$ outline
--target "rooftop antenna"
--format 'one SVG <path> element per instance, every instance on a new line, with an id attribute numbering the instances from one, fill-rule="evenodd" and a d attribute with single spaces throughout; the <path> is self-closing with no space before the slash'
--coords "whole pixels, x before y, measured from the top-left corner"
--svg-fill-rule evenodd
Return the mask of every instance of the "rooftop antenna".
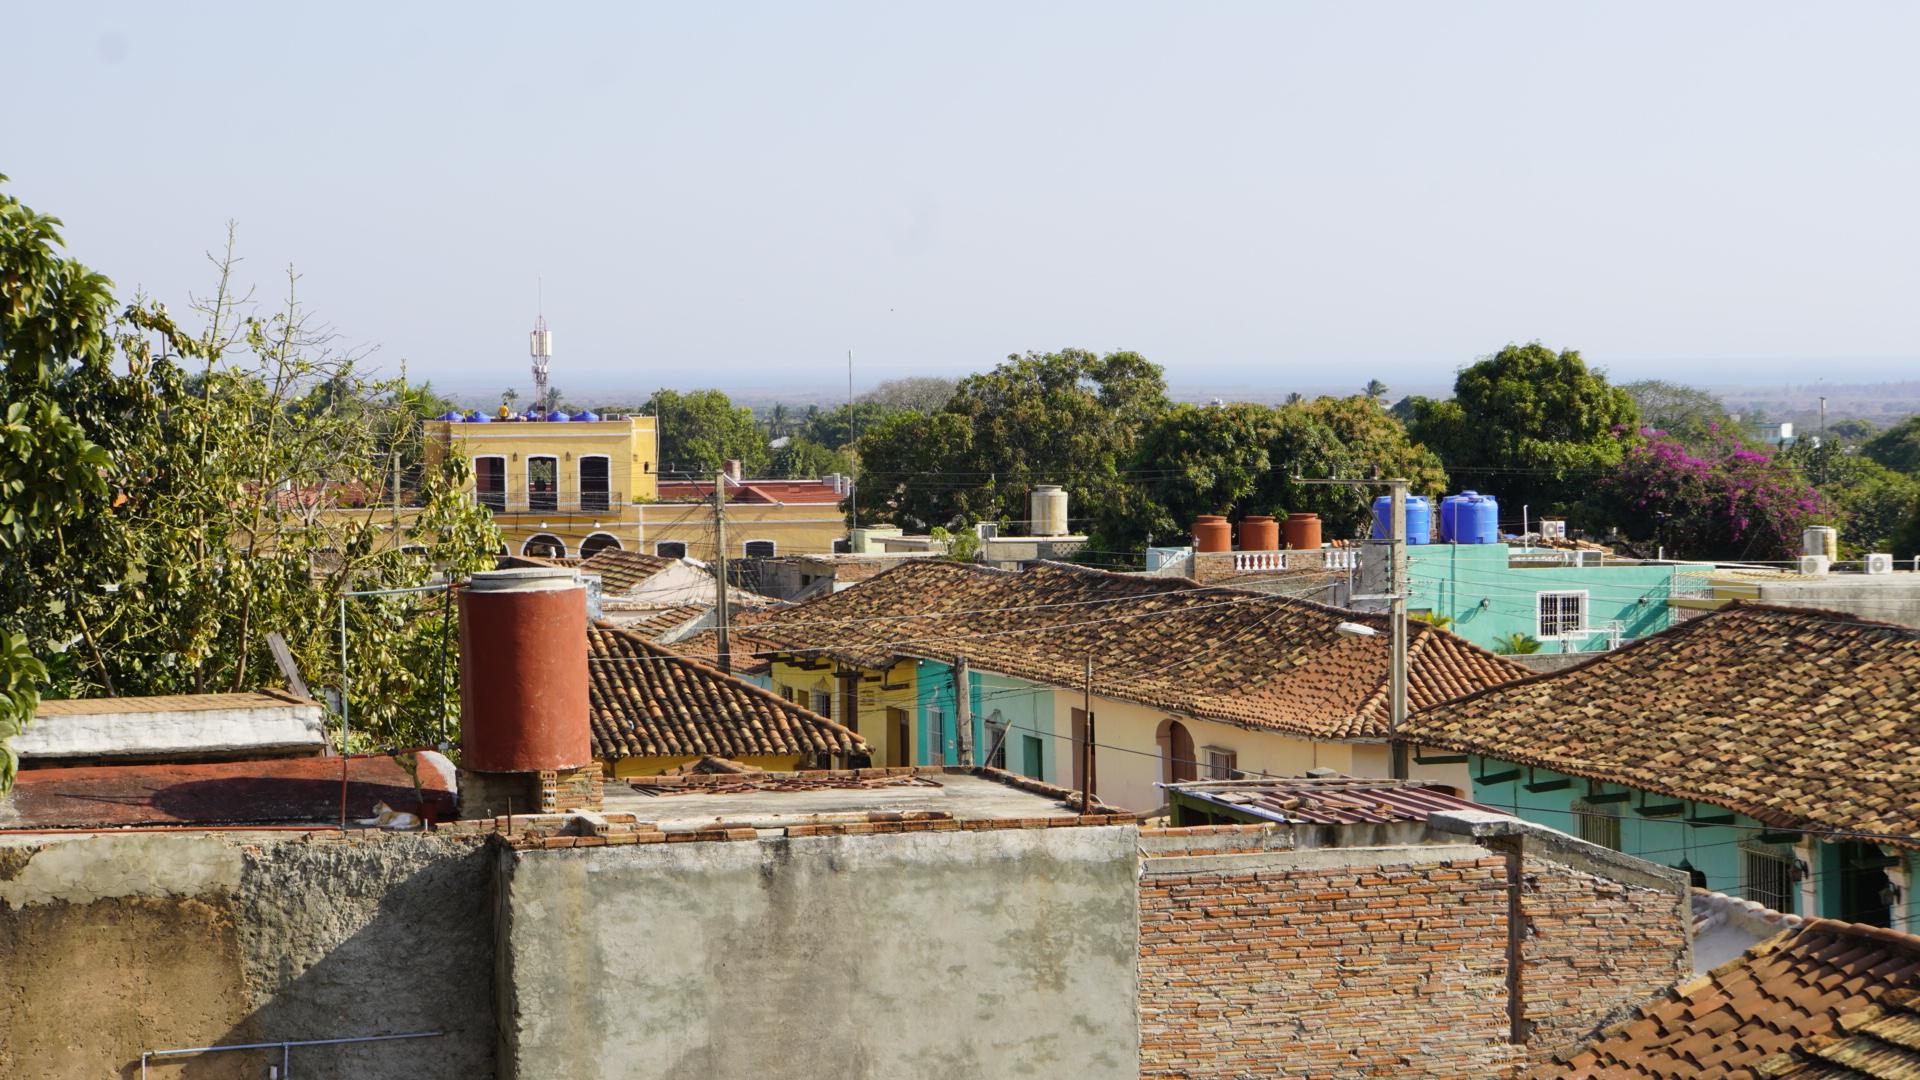
<path id="1" fill-rule="evenodd" d="M 552 335 L 544 319 L 543 308 L 543 279 L 538 286 L 536 320 L 530 335 L 530 351 L 534 384 L 534 394 L 533 407 L 543 414 L 551 411 L 552 403 L 549 399 L 548 376 L 551 357 Z"/>

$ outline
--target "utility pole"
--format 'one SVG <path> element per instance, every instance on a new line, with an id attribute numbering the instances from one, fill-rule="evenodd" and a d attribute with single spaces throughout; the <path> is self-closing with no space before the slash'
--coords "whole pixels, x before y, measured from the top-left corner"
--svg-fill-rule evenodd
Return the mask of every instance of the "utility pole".
<path id="1" fill-rule="evenodd" d="M 726 474 L 723 470 L 716 474 L 713 510 L 716 554 L 714 565 L 716 584 L 717 640 L 718 666 L 722 672 L 731 673 L 730 640 L 730 620 L 727 577 L 727 547 L 724 510 Z"/>
<path id="2" fill-rule="evenodd" d="M 1093 656 L 1089 653 L 1086 657 L 1083 690 L 1084 737 L 1080 749 L 1082 766 L 1081 773 L 1083 782 L 1082 786 L 1081 813 L 1090 813 L 1095 789 L 1095 757 L 1094 753 L 1095 737 L 1094 713 L 1091 707 L 1091 694 L 1093 675 Z"/>
<path id="3" fill-rule="evenodd" d="M 954 682 L 956 697 L 956 715 L 959 761 L 962 768 L 975 766 L 970 686 L 971 682 L 969 661 L 964 657 L 956 657 L 954 664 Z"/>
<path id="4" fill-rule="evenodd" d="M 1827 396 L 1819 396 L 1819 447 L 1821 470 L 1821 482 L 1825 483 L 1827 479 L 1827 465 L 1828 455 L 1826 435 L 1826 412 Z"/>
<path id="5" fill-rule="evenodd" d="M 851 474 L 849 496 L 849 540 L 853 529 L 858 528 L 858 509 L 859 457 L 855 443 L 857 435 L 854 401 L 853 356 L 849 349 L 847 354 L 848 368 L 848 415 L 849 431 L 848 452 Z"/>
<path id="6" fill-rule="evenodd" d="M 1390 531 L 1391 565 L 1389 590 L 1390 614 L 1389 733 L 1390 775 L 1395 779 L 1406 779 L 1410 771 L 1407 752 L 1397 738 L 1405 726 L 1408 706 L 1408 633 L 1406 607 L 1408 578 L 1406 504 L 1410 482 L 1403 478 L 1376 480 L 1312 479 L 1294 477 L 1297 484 L 1366 487 L 1388 486 L 1390 494 Z"/>

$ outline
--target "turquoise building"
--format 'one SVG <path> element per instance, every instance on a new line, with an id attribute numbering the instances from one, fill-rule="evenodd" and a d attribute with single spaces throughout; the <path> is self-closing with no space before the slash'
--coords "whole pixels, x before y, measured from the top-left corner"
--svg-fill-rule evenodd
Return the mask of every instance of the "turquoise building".
<path id="1" fill-rule="evenodd" d="M 1051 783 L 1058 783 L 1059 739 L 1055 738 L 1054 687 L 975 670 L 970 673 L 970 704 L 976 762 Z M 918 725 L 916 764 L 960 765 L 954 667 L 937 661 L 920 660 L 916 674 Z"/>
<path id="2" fill-rule="evenodd" d="M 1914 851 L 1852 840 L 1831 842 L 1809 833 L 1770 827 L 1754 819 L 1709 804 L 1571 776 L 1543 768 L 1513 764 L 1480 755 L 1451 755 L 1424 749 L 1414 754 L 1415 765 L 1465 765 L 1471 778 L 1471 800 L 1624 853 L 1691 872 L 1697 886 L 1752 900 L 1783 912 L 1908 929 L 1920 925 L 1920 906 L 1909 887 L 1917 867 Z"/>
<path id="3" fill-rule="evenodd" d="M 1673 592 L 1676 567 L 1672 564 L 1599 564 L 1599 553 L 1547 548 L 1527 548 L 1501 543 L 1409 545 L 1409 613 L 1447 619 L 1447 629 L 1489 650 L 1517 633 L 1540 640 L 1542 652 L 1598 652 L 1663 630 L 1674 624 L 1669 599 Z M 1590 566 L 1569 562 L 1583 556 L 1594 560 Z"/>

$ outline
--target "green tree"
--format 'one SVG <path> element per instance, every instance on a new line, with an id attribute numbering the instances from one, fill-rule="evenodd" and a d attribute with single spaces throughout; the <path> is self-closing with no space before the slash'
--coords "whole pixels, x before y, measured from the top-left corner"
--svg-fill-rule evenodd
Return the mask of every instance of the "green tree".
<path id="1" fill-rule="evenodd" d="M 662 389 L 651 398 L 647 410 L 658 419 L 660 446 L 660 470 L 667 475 L 683 475 L 710 480 L 728 459 L 739 459 L 749 475 L 761 475 L 769 463 L 768 443 L 749 408 L 735 406 L 724 392 L 711 389 L 683 393 Z"/>
<path id="2" fill-rule="evenodd" d="M 1905 419 L 1874 436 L 1862 445 L 1862 452 L 1870 459 L 1890 469 L 1909 475 L 1920 473 L 1920 416 L 1912 416 Z"/>
<path id="3" fill-rule="evenodd" d="M 1509 346 L 1459 372 L 1451 400 L 1418 404 L 1409 427 L 1412 438 L 1435 451 L 1457 483 L 1496 494 L 1508 505 L 1530 505 L 1535 513 L 1574 508 L 1595 479 L 1611 472 L 1621 460 L 1626 444 L 1615 433 L 1636 428 L 1639 417 L 1632 398 L 1587 366 L 1575 350 L 1556 352 L 1536 342 Z"/>
<path id="4" fill-rule="evenodd" d="M 90 340 L 58 342 L 61 376 L 45 384 L 44 393 L 103 452 L 73 489 L 77 512 L 28 532 L 23 548 L 0 560 L 0 610 L 11 612 L 26 640 L 73 649 L 46 668 L 54 690 L 68 695 L 177 693 L 267 686 L 278 679 L 265 642 L 270 631 L 283 633 L 310 685 L 339 685 L 338 600 L 346 589 L 412 586 L 487 566 L 500 540 L 485 511 L 464 497 L 462 461 L 420 466 L 396 507 L 390 488 L 395 458 L 421 458 L 415 396 L 402 382 L 369 380 L 306 315 L 293 292 L 279 313 L 257 318 L 229 287 L 234 261 L 229 251 L 199 334 L 185 334 L 157 307 L 137 302 L 115 318 L 108 285 L 67 263 L 67 286 L 43 295 L 87 302 L 58 316 L 70 330 L 86 327 Z M 457 664 L 429 663 L 451 644 L 437 604 L 402 597 L 355 602 L 349 610 L 354 676 L 350 694 L 361 744 L 419 742 L 439 732 Z M 1 281 L 28 281 L 35 260 L 58 262 L 50 226 L 38 254 L 7 251 Z M 16 350 L 36 336 L 7 329 L 8 382 L 25 369 Z"/>
<path id="5" fill-rule="evenodd" d="M 1543 645 L 1538 639 L 1522 632 L 1514 632 L 1497 640 L 1493 650 L 1496 654 L 1509 655 L 1525 655 L 1539 653 Z"/>
<path id="6" fill-rule="evenodd" d="M 964 378 L 940 412 L 920 421 L 914 413 L 892 414 L 859 439 L 864 509 L 870 502 L 901 523 L 923 528 L 969 522 L 1025 519 L 1025 496 L 1038 483 L 1062 483 L 1083 513 L 1098 513 L 1128 496 L 1122 467 L 1141 431 L 1168 407 L 1162 370 L 1135 352 L 1100 354 L 1071 348 L 1056 353 L 1015 355 L 993 370 Z"/>
<path id="7" fill-rule="evenodd" d="M 0 190 L 0 366 L 0 549 L 0 794 L 12 786 L 17 759 L 7 744 L 32 718 L 53 674 L 47 660 L 64 650 L 68 642 L 48 632 L 47 615 L 62 602 L 66 589 L 56 584 L 51 593 L 39 592 L 44 580 L 30 573 L 33 564 L 63 547 L 68 526 L 107 509 L 109 458 L 80 423 L 86 413 L 64 409 L 63 398 L 84 410 L 108 404 L 98 390 L 115 353 L 110 282 L 62 254 L 58 219 L 40 215 Z"/>
<path id="8" fill-rule="evenodd" d="M 900 410 L 869 400 L 860 400 L 852 406 L 843 405 L 824 411 L 812 406 L 799 431 L 799 436 L 817 444 L 836 450 L 850 446 L 856 439 L 874 427 L 884 418 Z"/>
<path id="9" fill-rule="evenodd" d="M 1920 502 L 1920 478 L 1896 472 L 1856 451 L 1831 442 L 1816 447 L 1812 440 L 1802 440 L 1781 455 L 1827 499 L 1836 515 L 1842 553 L 1851 558 L 1865 553 L 1894 551 L 1900 547 L 1906 524 Z"/>
<path id="10" fill-rule="evenodd" d="M 1376 403 L 1384 399 L 1389 391 L 1385 383 L 1377 379 L 1373 379 L 1368 381 L 1363 390 L 1363 396 L 1367 401 Z"/>
<path id="11" fill-rule="evenodd" d="M 786 446 L 773 451 L 768 476 L 780 479 L 806 479 L 822 477 L 832 473 L 852 473 L 851 458 L 844 452 L 832 450 L 801 437 L 793 437 Z"/>
<path id="12" fill-rule="evenodd" d="M 914 411 L 924 413 L 938 412 L 952 397 L 957 385 L 954 379 L 929 376 L 914 376 L 884 381 L 861 397 L 862 401 L 877 405 L 888 411 Z"/>
<path id="13" fill-rule="evenodd" d="M 776 403 L 770 408 L 766 423 L 769 439 L 778 439 L 785 435 L 791 427 L 793 422 L 790 409 L 783 403 Z"/>

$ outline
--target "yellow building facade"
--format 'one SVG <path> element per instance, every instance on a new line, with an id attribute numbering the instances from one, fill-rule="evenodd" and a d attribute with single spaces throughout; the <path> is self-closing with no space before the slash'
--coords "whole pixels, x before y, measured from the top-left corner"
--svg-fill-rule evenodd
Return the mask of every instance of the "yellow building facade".
<path id="1" fill-rule="evenodd" d="M 795 662 L 793 657 L 780 656 L 772 661 L 770 676 L 774 693 L 854 729 L 873 749 L 873 766 L 917 765 L 913 755 L 917 704 L 916 663 L 902 660 L 885 669 L 852 669 L 830 662 Z"/>
<path id="2" fill-rule="evenodd" d="M 425 425 L 429 455 L 459 455 L 471 465 L 473 498 L 490 509 L 511 554 L 581 556 L 609 546 L 641 551 L 641 507 L 658 499 L 657 436 L 654 417 L 633 417 L 570 421 L 495 420 L 490 422 L 436 420 Z"/>

